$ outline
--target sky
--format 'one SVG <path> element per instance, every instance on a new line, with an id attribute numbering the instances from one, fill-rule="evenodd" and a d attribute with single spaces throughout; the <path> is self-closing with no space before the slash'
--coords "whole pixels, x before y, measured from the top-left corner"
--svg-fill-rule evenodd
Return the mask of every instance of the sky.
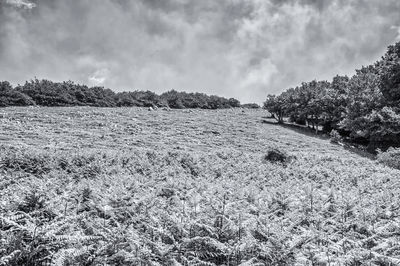
<path id="1" fill-rule="evenodd" d="M 268 94 L 276 94 L 286 89 L 314 79 L 329 80 L 337 74 L 351 76 L 356 68 L 373 63 L 385 53 L 387 46 L 400 40 L 400 0 L 29 0 L 0 0 L 0 80 L 6 80 L 16 85 L 35 78 L 62 81 L 72 80 L 77 83 L 109 88 L 115 91 L 150 90 L 159 93 L 173 89 L 180 91 L 197 92 L 237 98 L 243 103 L 250 102 L 262 103 Z"/>

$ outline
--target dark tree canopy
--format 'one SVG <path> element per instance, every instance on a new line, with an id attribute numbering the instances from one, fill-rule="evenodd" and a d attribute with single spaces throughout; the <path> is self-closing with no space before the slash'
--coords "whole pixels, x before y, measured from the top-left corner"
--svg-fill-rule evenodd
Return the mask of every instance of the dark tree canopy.
<path id="1" fill-rule="evenodd" d="M 242 108 L 251 109 L 260 109 L 261 107 L 259 104 L 255 103 L 245 103 L 247 104 L 242 104 L 241 106 Z"/>
<path id="2" fill-rule="evenodd" d="M 387 102 L 398 107 L 400 103 L 400 41 L 394 45 L 388 47 L 388 51 L 382 59 L 376 66 L 381 69 L 380 82 L 380 88 Z"/>
<path id="3" fill-rule="evenodd" d="M 288 89 L 278 96 L 268 95 L 263 107 L 275 116 L 280 123 L 284 122 L 285 118 L 294 123 L 311 126 L 316 128 L 321 127 L 327 133 L 334 129 L 354 141 L 368 142 L 371 148 L 386 148 L 390 146 L 400 146 L 400 42 L 390 46 L 381 60 L 372 65 L 361 67 L 353 77 L 341 76 L 335 76 L 331 82 L 319 81 L 303 82 L 300 86 Z"/>
<path id="4" fill-rule="evenodd" d="M 4 82 L 0 82 L 0 107 L 11 106 L 9 105 L 16 106 L 25 106 L 32 105 L 36 104 L 34 102 L 29 96 L 22 93 L 18 91 L 13 89 L 10 83 L 6 81 L 2 81 Z"/>
<path id="5" fill-rule="evenodd" d="M 232 98 L 229 99 L 213 95 L 211 96 L 201 93 L 189 93 L 172 90 L 159 95 L 150 91 L 138 91 L 122 92 L 116 93 L 111 90 L 100 87 L 89 87 L 85 85 L 76 84 L 72 81 L 62 82 L 54 82 L 47 80 L 41 80 L 35 79 L 13 88 L 10 83 L 6 81 L 0 82 L 0 106 L 25 106 L 29 105 L 50 106 L 76 106 L 119 107 L 130 107 L 134 106 L 143 107 L 167 107 L 179 109 L 188 108 L 214 109 L 240 107 L 240 102 Z"/>

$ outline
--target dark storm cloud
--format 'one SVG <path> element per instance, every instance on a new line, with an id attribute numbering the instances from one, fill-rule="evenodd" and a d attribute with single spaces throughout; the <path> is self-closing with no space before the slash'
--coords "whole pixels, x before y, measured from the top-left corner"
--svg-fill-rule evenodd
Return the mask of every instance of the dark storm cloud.
<path id="1" fill-rule="evenodd" d="M 136 1 L 120 0 L 34 0 L 0 0 L 0 80 L 10 80 L 15 84 L 34 77 L 56 80 L 71 80 L 92 85 L 102 85 L 116 90 L 147 89 L 159 92 L 170 89 L 197 91 L 235 97 L 243 101 L 262 102 L 267 93 L 274 93 L 311 79 L 327 79 L 337 74 L 352 74 L 354 69 L 377 60 L 384 53 L 386 46 L 400 39 L 400 0 L 381 0 L 320 0 L 217 0 L 140 0 Z"/>

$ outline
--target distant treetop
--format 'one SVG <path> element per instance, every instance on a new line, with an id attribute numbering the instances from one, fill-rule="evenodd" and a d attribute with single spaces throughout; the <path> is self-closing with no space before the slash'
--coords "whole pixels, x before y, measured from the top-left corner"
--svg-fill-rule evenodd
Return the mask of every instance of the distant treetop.
<path id="1" fill-rule="evenodd" d="M 43 80 L 34 79 L 30 81 L 26 81 L 24 85 L 19 85 L 14 88 L 6 81 L 0 82 L 0 106 L 26 106 L 30 105 L 49 106 L 85 106 L 108 107 L 131 107 L 135 106 L 142 107 L 168 107 L 177 109 L 190 108 L 215 109 L 241 107 L 240 102 L 233 98 L 229 99 L 213 95 L 210 96 L 202 93 L 194 93 L 180 92 L 173 90 L 164 93 L 160 95 L 150 91 L 134 91 L 114 93 L 112 90 L 101 87 L 89 87 L 85 85 L 76 84 L 72 81 L 56 82 L 43 79 Z"/>

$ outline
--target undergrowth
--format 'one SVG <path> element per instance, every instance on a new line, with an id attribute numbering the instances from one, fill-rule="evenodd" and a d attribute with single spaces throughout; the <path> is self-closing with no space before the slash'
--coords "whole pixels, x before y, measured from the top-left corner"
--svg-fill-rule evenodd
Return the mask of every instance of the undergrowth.
<path id="1" fill-rule="evenodd" d="M 398 169 L 400 170 L 400 148 L 389 148 L 387 151 L 378 153 L 377 160 L 381 163 L 393 168 Z"/>
<path id="2" fill-rule="evenodd" d="M 368 160 L 317 154 L 298 155 L 287 164 L 271 162 L 262 154 L 220 149 L 215 152 L 192 152 L 172 150 L 158 151 L 143 148 L 129 151 L 50 151 L 3 147 L 0 156 L 0 265 L 243 265 L 400 265 L 400 187 L 399 172 L 376 164 Z"/>

